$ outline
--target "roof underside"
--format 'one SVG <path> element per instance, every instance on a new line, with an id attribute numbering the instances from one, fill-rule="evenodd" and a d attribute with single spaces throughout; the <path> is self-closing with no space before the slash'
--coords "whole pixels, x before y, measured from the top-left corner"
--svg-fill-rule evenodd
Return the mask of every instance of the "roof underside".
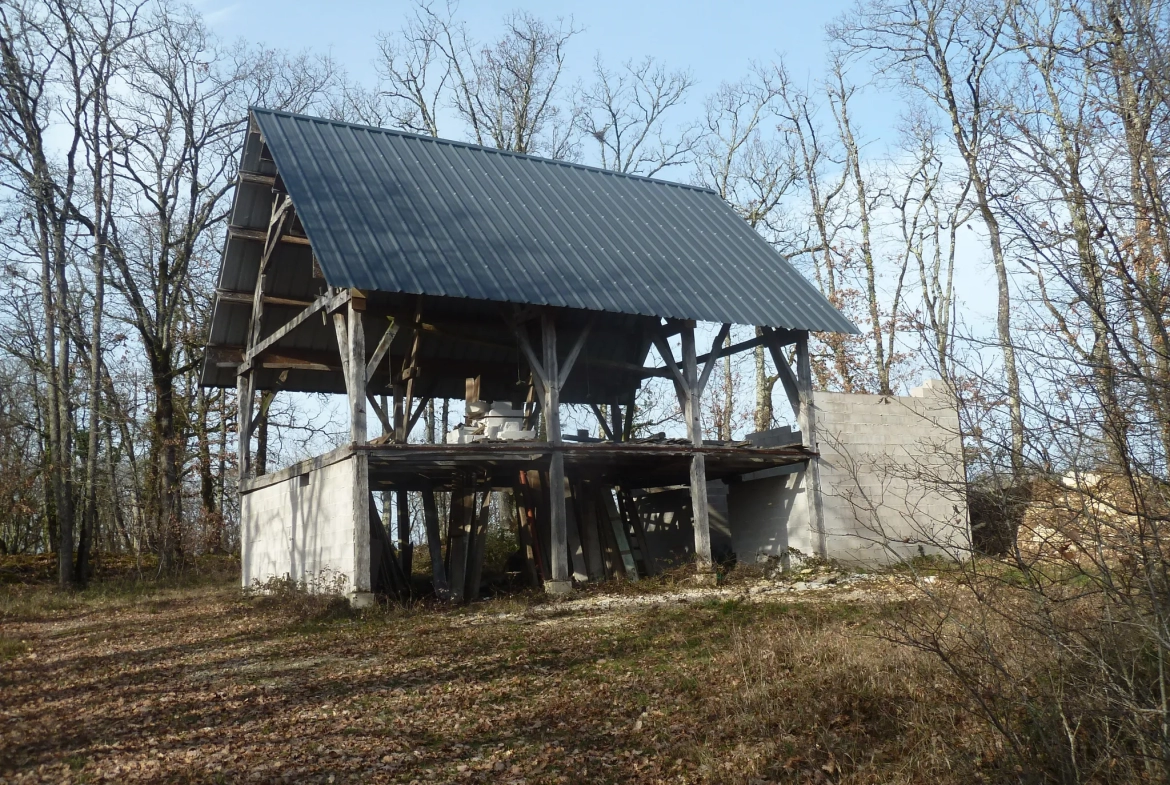
<path id="1" fill-rule="evenodd" d="M 372 291 L 566 307 L 633 315 L 689 319 L 816 331 L 856 332 L 856 328 L 715 193 L 711 191 L 447 141 L 254 108 L 254 116 L 328 285 Z M 225 255 L 223 275 L 230 276 L 231 260 Z M 245 207 L 237 196 L 236 212 Z"/>

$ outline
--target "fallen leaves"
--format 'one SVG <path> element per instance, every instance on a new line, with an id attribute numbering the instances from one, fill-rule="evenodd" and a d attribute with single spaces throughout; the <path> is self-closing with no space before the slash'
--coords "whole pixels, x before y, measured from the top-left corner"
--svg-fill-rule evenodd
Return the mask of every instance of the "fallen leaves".
<path id="1" fill-rule="evenodd" d="M 24 642 L 0 670 L 0 781 L 234 782 L 511 783 L 609 782 L 648 783 L 844 781 L 839 761 L 816 748 L 824 733 L 863 735 L 868 732 L 851 713 L 833 712 L 821 724 L 777 737 L 770 717 L 737 716 L 722 697 L 745 689 L 729 652 L 734 630 L 746 624 L 760 629 L 793 624 L 764 605 L 691 601 L 681 607 L 647 603 L 607 603 L 596 597 L 555 615 L 494 612 L 490 604 L 467 610 L 439 610 L 300 625 L 271 607 L 259 608 L 241 601 L 236 589 L 220 586 L 76 609 L 5 625 L 4 636 Z"/>

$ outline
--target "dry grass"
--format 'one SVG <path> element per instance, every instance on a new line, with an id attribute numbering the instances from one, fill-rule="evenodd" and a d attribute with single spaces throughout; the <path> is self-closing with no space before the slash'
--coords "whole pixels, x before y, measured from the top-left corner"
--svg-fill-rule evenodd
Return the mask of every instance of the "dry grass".
<path id="1" fill-rule="evenodd" d="M 994 736 L 965 709 L 962 697 L 933 658 L 882 639 L 887 601 L 835 598 L 834 590 L 787 602 L 702 601 L 634 605 L 605 611 L 564 608 L 516 597 L 461 609 L 384 609 L 358 614 L 334 612 L 328 604 L 308 608 L 298 596 L 250 598 L 227 582 L 69 597 L 62 605 L 5 601 L 3 663 L 0 669 L 0 777 L 3 781 L 300 782 L 924 783 L 1014 779 L 1010 771 L 999 771 Z"/>

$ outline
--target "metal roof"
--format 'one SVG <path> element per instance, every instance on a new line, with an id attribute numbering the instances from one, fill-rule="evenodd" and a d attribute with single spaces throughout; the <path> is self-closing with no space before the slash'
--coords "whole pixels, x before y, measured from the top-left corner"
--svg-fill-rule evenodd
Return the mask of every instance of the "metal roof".
<path id="1" fill-rule="evenodd" d="M 855 334 L 856 328 L 713 191 L 462 143 L 256 108 L 251 110 L 328 283 L 337 287 L 576 308 L 619 313 Z"/>

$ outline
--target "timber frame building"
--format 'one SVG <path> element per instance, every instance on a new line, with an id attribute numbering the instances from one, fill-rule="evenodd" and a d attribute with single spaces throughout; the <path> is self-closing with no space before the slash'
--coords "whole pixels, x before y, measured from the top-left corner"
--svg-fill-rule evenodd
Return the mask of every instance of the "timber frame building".
<path id="1" fill-rule="evenodd" d="M 408 493 L 420 492 L 436 593 L 469 599 L 478 592 L 484 526 L 475 491 L 512 491 L 527 575 L 553 593 L 569 590 L 573 576 L 637 575 L 637 551 L 646 549 L 631 490 L 689 484 L 696 560 L 701 571 L 712 567 L 706 482 L 804 463 L 810 519 L 817 526 L 817 449 L 808 343 L 809 331 L 857 332 L 846 319 L 713 191 L 427 137 L 253 108 L 239 169 L 203 373 L 203 385 L 239 389 L 238 450 L 244 583 L 286 573 L 302 579 L 324 568 L 343 574 L 356 603 L 376 592 L 403 592 L 411 567 L 410 531 L 399 529 L 398 548 L 374 511 L 373 492 L 397 492 L 401 528 Z M 703 441 L 697 405 L 718 358 L 759 346 L 769 350 L 801 429 L 795 442 L 771 447 Z M 325 455 L 268 473 L 263 445 L 252 446 L 278 391 L 326 392 L 348 396 L 350 443 Z M 546 439 L 481 438 L 467 443 L 422 444 L 408 440 L 429 399 L 508 402 L 522 414 L 521 431 L 535 430 L 540 414 Z M 634 395 L 651 376 L 672 381 L 688 428 L 686 441 L 633 439 Z M 561 434 L 561 404 L 588 404 L 598 417 L 603 440 L 574 440 Z M 708 350 L 696 346 L 696 320 L 722 325 Z M 731 324 L 755 325 L 758 337 L 725 347 Z M 451 493 L 447 526 L 438 521 L 437 492 Z M 368 438 L 369 413 L 380 421 L 382 437 Z"/>

